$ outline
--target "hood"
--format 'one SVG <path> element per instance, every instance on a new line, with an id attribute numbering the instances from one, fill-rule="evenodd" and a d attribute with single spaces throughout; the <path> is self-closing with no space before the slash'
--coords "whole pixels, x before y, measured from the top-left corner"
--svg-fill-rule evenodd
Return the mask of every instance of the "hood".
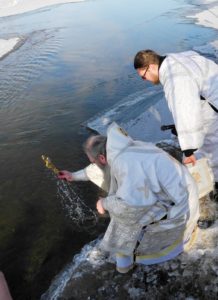
<path id="1" fill-rule="evenodd" d="M 119 125 L 114 122 L 108 127 L 107 134 L 107 142 L 106 146 L 107 160 L 109 164 L 110 165 L 117 155 L 128 146 L 132 144 L 133 144 L 133 139 L 126 133 L 124 129 L 122 129 Z"/>

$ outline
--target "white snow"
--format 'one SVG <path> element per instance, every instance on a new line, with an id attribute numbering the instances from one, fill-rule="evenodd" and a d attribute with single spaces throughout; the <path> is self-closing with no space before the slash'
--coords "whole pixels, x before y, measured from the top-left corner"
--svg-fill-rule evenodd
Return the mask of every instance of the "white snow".
<path id="1" fill-rule="evenodd" d="M 198 24 L 207 27 L 213 28 L 217 30 L 218 28 L 218 4 L 217 0 L 200 0 L 195 2 L 198 4 L 204 4 L 203 8 L 205 9 L 202 12 L 202 8 L 200 5 L 200 11 L 199 12 L 192 15 L 187 16 L 188 18 L 192 18 L 196 20 L 196 24 Z M 214 55 L 218 58 L 218 40 L 215 40 L 206 45 L 199 47 L 195 47 L 196 50 L 198 50 L 203 53 L 209 53 Z"/>
<path id="2" fill-rule="evenodd" d="M 192 18 L 196 18 L 197 20 L 196 24 L 202 25 L 206 27 L 211 27 L 217 29 L 218 29 L 218 5 L 216 2 L 214 6 L 203 11 L 195 14 L 196 15 L 191 15 L 187 17 Z"/>
<path id="3" fill-rule="evenodd" d="M 13 50 L 20 41 L 21 39 L 18 37 L 14 37 L 16 38 L 6 39 L 0 39 L 0 58 L 1 58 Z"/>
<path id="4" fill-rule="evenodd" d="M 80 2 L 84 0 L 0 0 L 0 17 L 3 17 L 15 15 L 28 12 L 42 8 L 54 5 L 61 4 L 77 2 Z"/>

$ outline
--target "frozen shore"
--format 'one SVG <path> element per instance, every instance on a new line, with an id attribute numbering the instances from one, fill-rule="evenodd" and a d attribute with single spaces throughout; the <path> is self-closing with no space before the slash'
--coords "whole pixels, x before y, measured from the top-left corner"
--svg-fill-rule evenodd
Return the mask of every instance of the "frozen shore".
<path id="1" fill-rule="evenodd" d="M 206 9 L 197 13 L 193 15 L 188 16 L 188 17 L 197 19 L 197 20 L 196 24 L 206 26 L 204 27 L 209 27 L 213 28 L 218 29 L 218 5 L 217 1 L 204 1 L 204 4 Z M 206 5 L 207 4 L 209 5 Z"/>
<path id="2" fill-rule="evenodd" d="M 61 4 L 77 2 L 81 2 L 85 0 L 0 0 L 0 17 L 5 17 L 24 13 L 28 12 L 42 8 L 54 5 Z"/>
<path id="3" fill-rule="evenodd" d="M 186 16 L 195 20 L 196 24 L 206 27 L 212 28 L 216 30 L 218 29 L 218 2 L 215 0 L 199 0 L 194 3 L 201 5 L 198 12 L 192 15 Z M 203 53 L 208 53 L 212 54 L 216 57 L 216 61 L 218 57 L 218 38 L 217 40 L 211 41 L 208 45 L 204 45 L 200 47 L 196 47 L 195 49 Z"/>
<path id="4" fill-rule="evenodd" d="M 21 38 L 17 37 L 9 39 L 0 39 L 0 59 L 2 59 L 12 51 L 20 44 L 21 40 Z"/>

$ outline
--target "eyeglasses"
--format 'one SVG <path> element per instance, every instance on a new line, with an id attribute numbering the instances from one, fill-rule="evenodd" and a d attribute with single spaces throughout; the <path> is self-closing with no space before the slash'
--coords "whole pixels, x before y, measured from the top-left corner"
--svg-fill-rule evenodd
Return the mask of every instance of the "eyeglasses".
<path id="1" fill-rule="evenodd" d="M 142 76 L 141 77 L 142 79 L 146 79 L 146 74 L 149 68 L 149 65 L 145 70 Z"/>

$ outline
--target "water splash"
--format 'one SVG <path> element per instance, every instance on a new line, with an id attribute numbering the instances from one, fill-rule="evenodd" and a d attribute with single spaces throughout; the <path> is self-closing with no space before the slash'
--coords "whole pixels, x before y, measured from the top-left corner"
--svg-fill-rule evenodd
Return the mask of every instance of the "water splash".
<path id="1" fill-rule="evenodd" d="M 61 202 L 63 206 L 66 211 L 68 217 L 79 227 L 80 227 L 85 224 L 85 228 L 96 225 L 98 221 L 98 217 L 95 211 L 94 211 L 88 206 L 85 203 L 79 196 L 75 191 L 73 187 L 67 182 L 62 180 L 58 180 L 57 183 L 57 193 L 61 200 Z M 84 225 L 83 228 L 84 230 Z"/>
<path id="2" fill-rule="evenodd" d="M 79 227 L 85 224 L 87 229 L 87 222 L 89 222 L 89 226 L 88 227 L 93 226 L 95 226 L 98 220 L 97 215 L 90 207 L 85 204 L 85 203 L 79 196 L 75 191 L 71 184 L 69 182 L 62 180 L 58 180 L 57 183 L 57 193 L 61 200 L 63 206 L 66 211 L 69 218 Z M 54 165 L 50 158 L 45 155 L 42 155 L 41 157 L 45 164 L 46 168 L 48 168 L 51 172 L 52 170 L 52 175 L 55 176 L 54 179 L 57 180 L 57 174 L 59 173 L 59 169 Z"/>

